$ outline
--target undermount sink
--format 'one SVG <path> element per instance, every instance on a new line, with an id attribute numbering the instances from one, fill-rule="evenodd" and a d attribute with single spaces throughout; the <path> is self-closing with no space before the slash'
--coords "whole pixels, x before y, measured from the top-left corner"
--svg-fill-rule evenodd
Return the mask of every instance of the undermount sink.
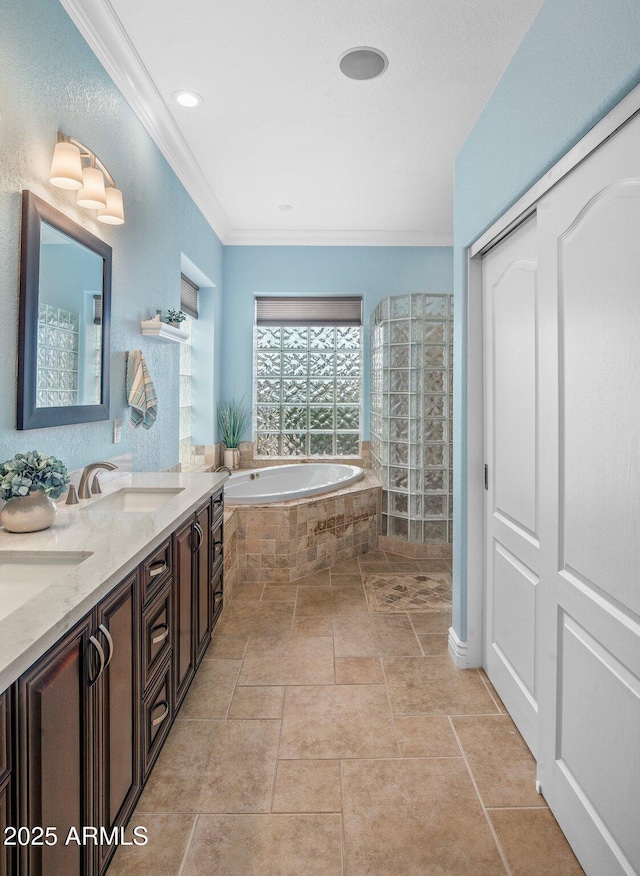
<path id="1" fill-rule="evenodd" d="M 9 615 L 51 585 L 56 583 L 75 567 L 91 556 L 92 552 L 34 552 L 0 551 L 0 620 Z"/>
<path id="2" fill-rule="evenodd" d="M 118 490 L 100 499 L 88 507 L 89 511 L 110 512 L 133 512 L 141 513 L 153 511 L 159 508 L 176 495 L 182 492 L 184 488 L 138 488 L 130 487 Z"/>

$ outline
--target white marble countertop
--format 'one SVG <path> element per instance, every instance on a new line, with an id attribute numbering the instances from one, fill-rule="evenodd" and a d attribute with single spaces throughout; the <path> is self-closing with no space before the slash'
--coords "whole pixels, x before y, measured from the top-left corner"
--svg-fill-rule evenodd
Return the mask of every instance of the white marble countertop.
<path id="1" fill-rule="evenodd" d="M 0 528 L 0 552 L 53 552 L 57 553 L 90 552 L 90 556 L 0 621 L 0 693 L 6 689 L 68 630 L 88 612 L 228 479 L 228 474 L 223 473 L 136 473 L 123 475 L 104 485 L 102 495 L 73 506 L 59 504 L 55 522 L 49 529 L 29 534 L 10 533 Z M 101 498 L 126 487 L 143 488 L 183 488 L 163 505 L 152 512 L 102 512 L 96 507 Z"/>

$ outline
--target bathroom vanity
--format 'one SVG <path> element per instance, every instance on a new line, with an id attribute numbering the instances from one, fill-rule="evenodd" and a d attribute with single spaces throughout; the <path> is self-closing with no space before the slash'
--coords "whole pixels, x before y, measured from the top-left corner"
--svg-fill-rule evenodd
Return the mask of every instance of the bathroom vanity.
<path id="1" fill-rule="evenodd" d="M 105 872 L 152 767 L 206 649 L 223 604 L 223 483 L 227 475 L 133 474 L 114 481 L 102 497 L 78 507 L 61 508 L 54 528 L 24 537 L 0 532 L 0 587 L 10 598 L 13 578 L 18 582 L 26 565 L 28 579 L 64 568 L 60 577 L 0 621 L 0 785 L 0 876 L 97 876 Z"/>

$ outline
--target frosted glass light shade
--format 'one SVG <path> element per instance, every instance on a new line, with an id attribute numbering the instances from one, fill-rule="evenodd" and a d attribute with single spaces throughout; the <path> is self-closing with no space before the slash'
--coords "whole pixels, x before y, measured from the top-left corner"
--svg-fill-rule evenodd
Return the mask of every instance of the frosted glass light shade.
<path id="1" fill-rule="evenodd" d="M 78 205 L 90 209 L 100 209 L 106 207 L 106 199 L 104 179 L 102 172 L 98 168 L 92 167 L 85 167 L 82 172 L 83 182 L 83 188 L 78 192 L 77 201 Z"/>
<path id="2" fill-rule="evenodd" d="M 55 146 L 50 173 L 50 183 L 60 188 L 71 190 L 80 190 L 83 185 L 83 179 L 82 166 L 79 148 L 70 142 L 59 141 Z"/>
<path id="3" fill-rule="evenodd" d="M 106 207 L 98 210 L 97 219 L 105 224 L 118 225 L 124 223 L 124 213 L 122 192 L 118 189 L 114 187 L 108 187 L 106 190 Z"/>

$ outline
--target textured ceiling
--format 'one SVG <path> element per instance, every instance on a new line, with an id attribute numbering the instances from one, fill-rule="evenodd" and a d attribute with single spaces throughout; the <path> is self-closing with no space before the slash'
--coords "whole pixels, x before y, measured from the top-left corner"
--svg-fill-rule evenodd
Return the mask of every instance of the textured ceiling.
<path id="1" fill-rule="evenodd" d="M 539 0 L 267 0 L 61 0 L 153 135 L 225 243 L 448 243 L 452 235 L 453 159 L 541 5 Z M 389 68 L 380 78 L 364 82 L 347 79 L 339 72 L 338 57 L 353 46 L 375 46 L 389 57 Z M 202 95 L 205 103 L 196 110 L 181 109 L 169 96 L 178 89 L 191 89 Z M 278 209 L 281 203 L 294 206 L 288 213 Z"/>

